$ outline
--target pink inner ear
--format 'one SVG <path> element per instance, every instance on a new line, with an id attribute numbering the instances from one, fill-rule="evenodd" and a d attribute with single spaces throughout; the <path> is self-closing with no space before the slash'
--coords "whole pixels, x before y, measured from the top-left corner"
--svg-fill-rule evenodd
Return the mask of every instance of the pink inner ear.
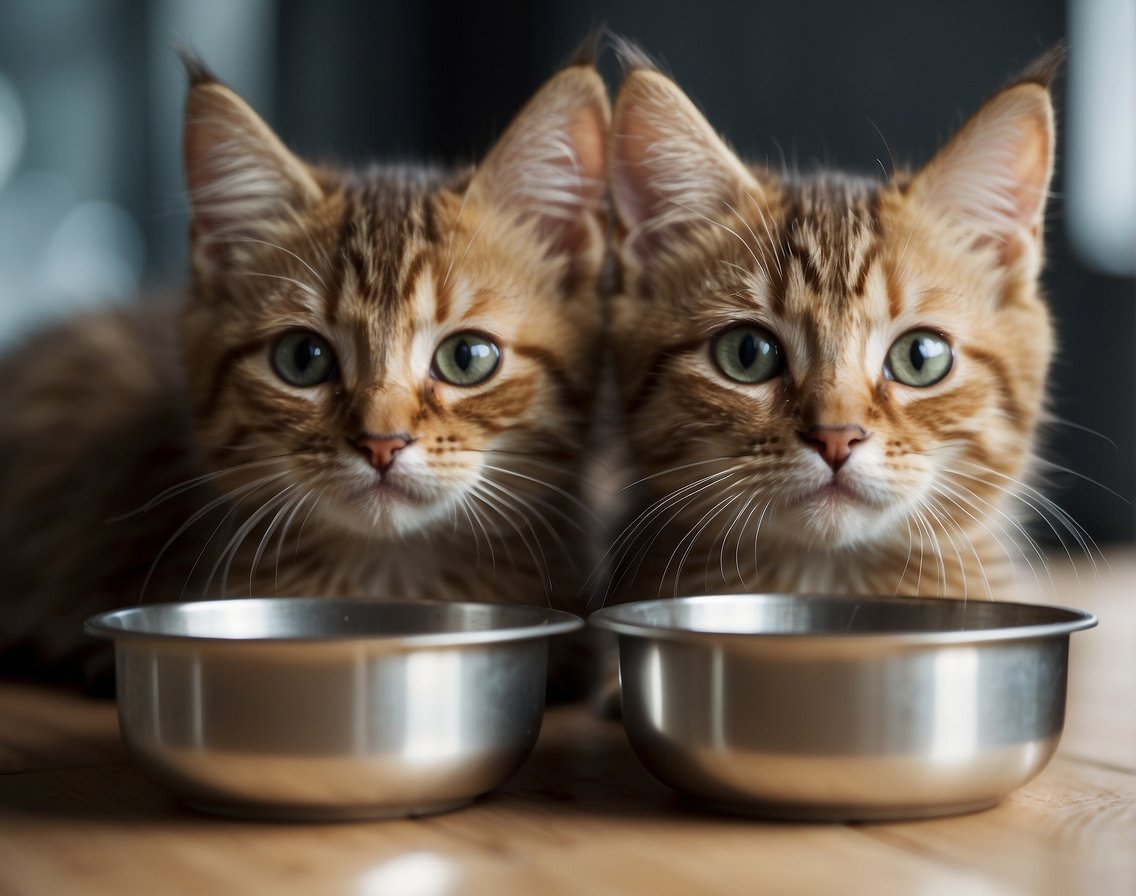
<path id="1" fill-rule="evenodd" d="M 1012 158 L 1013 176 L 1003 188 L 1009 202 L 1008 214 L 1002 228 L 993 236 L 978 238 L 976 246 L 986 245 L 993 240 L 999 243 L 999 260 L 1003 267 L 1009 267 L 1021 257 L 1031 243 L 1036 243 L 1041 237 L 1041 222 L 1047 195 L 1051 155 L 1048 123 L 1045 119 L 1032 116 L 1020 121 L 1020 133 Z"/>
<path id="2" fill-rule="evenodd" d="M 286 148 L 266 124 L 238 96 L 219 84 L 209 83 L 192 86 L 187 102 L 183 142 L 187 185 L 192 212 L 192 233 L 196 260 L 223 267 L 231 263 L 234 249 L 224 242 L 256 237 L 293 211 L 320 197 L 320 190 L 307 167 Z"/>
<path id="3" fill-rule="evenodd" d="M 613 132 L 611 184 L 615 208 L 626 237 L 623 248 L 644 261 L 658 248 L 690 226 L 721 217 L 742 192 L 761 192 L 752 174 L 680 88 L 664 76 L 652 70 L 635 70 L 627 76 L 616 104 Z"/>
<path id="4" fill-rule="evenodd" d="M 1049 124 L 1047 120 L 1033 116 L 1021 122 L 1022 134 L 1016 157 L 1016 187 L 1011 191 L 1018 213 L 1018 219 L 1024 226 L 1036 226 L 1044 208 L 1050 172 L 1051 156 Z"/>
<path id="5" fill-rule="evenodd" d="M 642 115 L 636 115 L 637 109 L 632 108 L 617 117 L 613 126 L 615 139 L 613 152 L 612 173 L 614 199 L 623 221 L 629 228 L 637 227 L 663 210 L 664 194 L 652 185 L 654 171 L 649 163 L 651 147 L 659 138 L 647 125 Z"/>
<path id="6" fill-rule="evenodd" d="M 595 201 L 602 197 L 604 189 L 605 143 L 606 121 L 601 111 L 595 107 L 586 106 L 578 109 L 572 117 L 568 129 L 569 140 L 574 148 L 581 175 L 584 179 L 580 189 L 587 199 Z"/>
<path id="7" fill-rule="evenodd" d="M 541 231 L 552 239 L 557 249 L 574 255 L 587 249 L 594 229 L 583 219 L 601 214 L 600 206 L 605 188 L 605 138 L 607 123 L 601 109 L 587 104 L 577 109 L 571 114 L 566 130 L 566 137 L 572 149 L 572 158 L 565 156 L 557 163 L 569 168 L 568 178 L 577 178 L 576 189 L 581 201 L 578 209 L 570 209 L 571 219 L 563 219 L 552 216 L 543 216 L 540 222 Z"/>
<path id="8" fill-rule="evenodd" d="M 1045 89 L 1032 83 L 1007 89 L 986 104 L 921 172 L 915 181 L 922 200 L 973 231 L 973 246 L 997 245 L 1004 266 L 1016 261 L 1039 238 L 1052 162 L 1052 128 L 1049 98 Z"/>
<path id="9" fill-rule="evenodd" d="M 597 247 L 604 231 L 605 147 L 608 129 L 608 108 L 605 87 L 595 70 L 574 66 L 559 73 L 533 97 L 475 171 L 469 190 L 529 221 L 550 241 L 552 252 L 573 254 Z"/>

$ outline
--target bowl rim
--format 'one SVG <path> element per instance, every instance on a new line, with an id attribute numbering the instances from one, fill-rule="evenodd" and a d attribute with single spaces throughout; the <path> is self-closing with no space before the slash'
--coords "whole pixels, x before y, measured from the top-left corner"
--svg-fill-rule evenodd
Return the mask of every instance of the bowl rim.
<path id="1" fill-rule="evenodd" d="M 89 617 L 82 628 L 90 635 L 115 641 L 175 643 L 185 645 L 305 645 L 365 644 L 389 649 L 475 646 L 540 639 L 579 630 L 586 626 L 583 618 L 567 611 L 525 604 L 495 604 L 487 602 L 393 599 L 370 597 L 268 597 L 230 598 L 151 603 L 108 610 Z M 293 636 L 243 636 L 201 635 L 176 632 L 132 629 L 123 627 L 122 620 L 168 611 L 205 611 L 218 605 L 255 604 L 329 605 L 356 606 L 361 604 L 420 608 L 428 607 L 502 608 L 531 616 L 533 620 L 524 624 L 469 631 L 451 631 L 415 633 L 301 634 Z"/>
<path id="2" fill-rule="evenodd" d="M 793 599 L 856 603 L 868 602 L 910 605 L 947 602 L 957 605 L 979 602 L 979 599 L 936 597 L 763 593 L 749 593 L 695 595 L 628 602 L 596 610 L 586 619 L 589 625 L 625 636 L 672 641 L 695 641 L 718 640 L 790 644 L 840 644 L 906 646 L 962 645 L 1034 639 L 1068 635 L 1098 625 L 1098 618 L 1089 611 L 1056 605 L 981 599 L 982 606 L 1025 607 L 1051 612 L 1056 618 L 1050 622 L 975 629 L 956 629 L 873 632 L 746 632 L 688 628 L 629 620 L 627 616 L 632 612 L 681 603 L 688 604 L 715 601 L 737 602 L 758 599 Z"/>

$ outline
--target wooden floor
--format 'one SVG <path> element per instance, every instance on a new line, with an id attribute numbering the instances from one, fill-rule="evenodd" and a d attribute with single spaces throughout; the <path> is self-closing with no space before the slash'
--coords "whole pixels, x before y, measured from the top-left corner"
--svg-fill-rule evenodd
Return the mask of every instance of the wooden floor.
<path id="1" fill-rule="evenodd" d="M 774 824 L 714 815 L 687 806 L 644 771 L 630 751 L 619 723 L 600 721 L 579 707 L 549 711 L 538 747 L 522 771 L 503 788 L 464 810 L 420 820 L 308 825 L 238 822 L 204 816 L 182 808 L 135 769 L 119 742 L 113 706 L 62 692 L 0 682 L 0 893 L 40 895 L 97 893 L 228 894 L 356 894 L 360 896 L 441 896 L 445 894 L 779 894 L 846 894 L 1129 896 L 1136 893 L 1136 555 L 1112 556 L 1097 572 L 1057 568 L 1054 602 L 1089 609 L 1100 616 L 1100 627 L 1074 636 L 1066 733 L 1058 756 L 1037 779 L 992 810 L 956 818 L 906 823 L 851 825 Z"/>

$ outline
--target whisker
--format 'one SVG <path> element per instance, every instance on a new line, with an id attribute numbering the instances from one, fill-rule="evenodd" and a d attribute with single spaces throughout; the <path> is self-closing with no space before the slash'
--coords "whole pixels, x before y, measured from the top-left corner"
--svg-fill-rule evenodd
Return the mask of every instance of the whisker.
<path id="1" fill-rule="evenodd" d="M 454 220 L 454 228 L 450 235 L 449 244 L 449 248 L 452 248 L 453 240 L 457 232 L 457 225 L 465 211 L 471 192 L 472 191 L 466 190 L 463 195 L 457 214 Z M 439 289 L 444 290 L 448 282 L 451 273 L 455 265 L 456 256 L 451 253 L 451 260 Z M 480 226 L 471 237 L 470 242 L 470 246 L 480 231 Z M 466 254 L 469 250 L 469 246 L 466 247 Z M 462 259 L 464 262 L 465 253 L 463 253 Z"/>
<path id="2" fill-rule="evenodd" d="M 674 591 L 673 596 L 679 597 L 681 573 L 696 543 L 706 529 L 728 506 L 742 497 L 742 493 L 736 493 L 725 497 L 703 515 L 691 530 L 680 539 L 679 543 L 672 553 L 662 573 L 662 580 L 665 581 L 669 567 L 675 556 L 685 540 L 687 545 L 682 557 L 676 567 L 674 581 Z"/>
<path id="3" fill-rule="evenodd" d="M 744 247 L 753 259 L 755 263 L 760 266 L 761 262 L 758 257 L 753 247 L 739 234 L 734 230 L 725 224 L 712 218 L 690 206 L 683 205 L 675 202 L 675 206 L 684 210 L 714 226 L 718 227 L 735 237 L 740 244 Z M 722 203 L 728 206 L 729 207 L 728 203 Z"/>
<path id="4" fill-rule="evenodd" d="M 952 534 L 952 529 L 961 534 L 965 542 L 970 546 L 982 574 L 983 580 L 987 581 L 986 596 L 991 597 L 989 586 L 981 560 L 974 548 L 973 543 L 947 510 L 940 505 L 932 494 L 921 502 L 932 521 L 938 524 L 938 528 L 953 550 L 961 581 L 961 594 L 952 596 L 960 596 L 965 600 L 970 597 L 970 585 L 965 562 L 958 544 Z M 949 578 L 945 578 L 940 590 L 944 594 L 954 590 L 949 583 Z M 944 575 L 946 575 L 946 558 L 943 556 L 944 568 Z"/>
<path id="5" fill-rule="evenodd" d="M 290 455 L 276 455 L 251 461 L 200 475 L 168 487 L 153 498 L 135 509 L 114 517 L 108 518 L 107 523 L 117 523 L 149 511 L 169 500 L 193 489 L 233 474 L 284 461 L 290 458 Z"/>
<path id="6" fill-rule="evenodd" d="M 459 266 L 464 262 L 477 238 L 486 225 L 489 219 L 487 217 L 475 230 L 471 236 L 463 252 L 459 258 L 452 256 L 451 260 L 443 279 L 440 289 L 444 290 L 448 282 L 450 276 L 455 266 Z M 463 201 L 462 209 L 464 209 L 465 197 Z"/>
<path id="7" fill-rule="evenodd" d="M 480 501 L 483 507 L 496 513 L 516 534 L 532 559 L 537 573 L 546 589 L 546 600 L 551 604 L 553 589 L 548 563 L 539 538 L 531 527 L 531 523 L 524 514 L 517 514 L 516 508 L 502 499 L 500 495 L 487 494 L 478 487 L 484 483 L 479 483 L 469 492 Z M 529 527 L 535 541 L 535 548 L 521 527 L 506 510 L 511 510 Z"/>
<path id="8" fill-rule="evenodd" d="M 472 497 L 463 495 L 460 506 L 472 523 L 476 523 L 483 536 L 490 553 L 490 567 L 495 573 L 497 568 L 493 542 L 486 527 L 486 524 L 479 509 L 472 501 Z M 478 543 L 475 536 L 475 548 L 480 558 Z"/>
<path id="9" fill-rule="evenodd" d="M 1048 427 L 1060 426 L 1078 431 L 1099 438 L 1109 445 L 1115 450 L 1119 450 L 1117 443 L 1112 439 L 1099 431 L 1063 418 L 1052 416 L 1045 420 L 1043 426 Z"/>
<path id="10" fill-rule="evenodd" d="M 232 237 L 226 237 L 225 243 L 241 242 L 254 243 L 264 245 L 278 250 L 285 253 L 293 258 L 306 268 L 316 279 L 319 284 L 326 289 L 327 285 L 322 277 L 313 266 L 295 252 L 281 245 L 268 241 L 251 237 Z"/>
<path id="11" fill-rule="evenodd" d="M 245 270 L 238 272 L 241 276 L 253 276 L 277 280 L 289 283 L 301 289 L 307 294 L 318 301 L 322 301 L 323 298 L 319 292 L 308 284 L 294 278 L 283 275 L 254 271 Z"/>
<path id="12" fill-rule="evenodd" d="M 293 502 L 291 510 L 281 526 L 276 548 L 274 572 L 274 582 L 276 594 L 280 592 L 279 584 L 280 568 L 282 554 L 288 531 L 291 527 L 306 502 L 317 494 L 318 488 L 313 486 L 309 488 L 301 495 L 297 501 Z M 299 534 L 293 552 L 299 553 Z"/>
<path id="13" fill-rule="evenodd" d="M 567 549 L 564 544 L 561 536 L 542 513 L 538 512 L 534 506 L 529 502 L 524 501 L 522 497 L 511 492 L 502 484 L 489 478 L 483 478 L 478 485 L 492 488 L 502 501 L 506 501 L 516 514 L 530 523 L 534 519 L 540 523 L 548 533 L 554 543 L 567 553 Z M 581 532 L 585 531 L 576 522 L 558 509 L 542 501 L 541 503 L 547 506 L 566 522 Z"/>
<path id="14" fill-rule="evenodd" d="M 761 244 L 759 239 L 747 220 L 728 202 L 723 202 L 743 225 L 753 240 L 753 245 L 758 246 Z M 761 271 L 765 274 L 767 281 L 772 279 L 764 260 L 759 260 L 754 252 L 751 252 Z M 746 247 L 749 248 L 748 242 Z"/>
<path id="15" fill-rule="evenodd" d="M 1128 506 L 1132 506 L 1132 502 L 1122 494 L 1099 481 L 1074 469 L 1043 459 L 1037 459 L 1036 463 L 1046 473 L 1058 473 L 1070 476 L 1097 487 L 1121 501 Z"/>
<path id="16" fill-rule="evenodd" d="M 721 546 L 719 553 L 719 573 L 722 581 L 726 581 L 725 562 L 725 554 L 730 535 L 739 523 L 738 536 L 735 542 L 735 569 L 740 583 L 744 578 L 740 566 L 740 552 L 741 540 L 748 524 L 759 503 L 760 492 L 754 491 L 746 496 L 742 507 L 733 517 L 724 533 L 720 536 Z M 707 566 L 714 550 L 712 546 L 707 558 Z M 745 521 L 741 522 L 744 514 Z"/>
<path id="17" fill-rule="evenodd" d="M 740 455 L 724 455 L 686 463 L 674 466 L 640 478 L 622 487 L 611 496 L 608 501 L 630 489 L 655 479 L 696 467 L 712 464 L 719 464 L 726 460 L 737 460 L 745 458 L 749 455 L 738 454 Z"/>
<path id="18" fill-rule="evenodd" d="M 564 489 L 551 483 L 526 474 L 514 469 L 505 468 L 490 464 L 484 462 L 483 469 L 498 473 L 515 477 L 553 492 L 562 497 L 587 515 L 594 517 L 589 508 L 576 496 Z M 549 505 L 550 509 L 555 511 L 560 517 L 578 528 L 578 524 L 560 510 Z M 491 477 L 484 477 L 484 481 L 492 482 Z"/>
<path id="19" fill-rule="evenodd" d="M 729 471 L 719 471 L 683 486 L 654 501 L 640 512 L 624 529 L 614 542 L 613 549 L 623 540 L 629 540 L 656 518 L 667 510 L 671 504 L 689 493 L 696 492 L 707 485 L 716 482 L 728 475 Z"/>
<path id="20" fill-rule="evenodd" d="M 914 540 L 912 530 L 910 515 L 905 515 L 904 520 L 907 529 L 908 543 L 908 548 L 907 555 L 903 569 L 898 578 L 894 594 L 897 595 L 902 591 L 904 582 L 911 562 L 911 558 L 914 551 Z M 918 582 L 916 587 L 918 590 Z"/>
<path id="21" fill-rule="evenodd" d="M 229 594 L 228 583 L 229 575 L 239 547 L 260 521 L 273 509 L 278 499 L 293 489 L 296 485 L 288 485 L 266 501 L 241 524 L 233 536 L 218 556 L 206 580 L 206 590 L 210 587 L 218 571 L 223 567 L 223 573 L 220 583 L 220 589 L 223 594 Z M 250 592 L 253 590 L 250 584 Z"/>
<path id="22" fill-rule="evenodd" d="M 201 551 L 188 573 L 182 594 L 191 581 L 203 554 L 208 548 L 213 539 L 235 510 L 240 499 L 285 476 L 287 472 L 280 472 L 245 484 L 210 501 L 190 516 L 165 543 L 153 560 L 145 578 L 138 599 L 142 601 L 154 574 L 167 551 L 183 534 L 210 513 L 228 504 L 230 508 L 218 523 L 205 541 Z"/>
<path id="23" fill-rule="evenodd" d="M 255 590 L 254 580 L 256 572 L 274 533 L 284 517 L 288 514 L 294 502 L 291 496 L 287 496 L 288 492 L 295 492 L 302 487 L 298 484 L 291 484 L 280 494 L 285 496 L 277 512 L 264 530 L 249 567 L 249 591 L 252 595 Z M 275 569 L 274 588 L 274 593 L 279 594 L 278 579 L 279 568 L 278 563 Z"/>
<path id="24" fill-rule="evenodd" d="M 607 597 L 630 576 L 633 581 L 637 576 L 647 554 L 660 536 L 684 510 L 696 501 L 708 490 L 739 470 L 741 466 L 714 473 L 679 488 L 651 504 L 632 521 L 617 538 L 603 557 L 603 561 L 608 562 L 621 573 L 608 585 Z M 655 526 L 654 534 L 636 553 L 634 568 L 627 562 L 629 554 L 635 546 L 636 539 L 654 522 L 670 511 L 668 519 Z"/>
<path id="25" fill-rule="evenodd" d="M 748 197 L 755 210 L 758 214 L 768 239 L 770 248 L 773 252 L 773 256 L 777 269 L 779 277 L 784 278 L 784 270 L 781 262 L 782 248 L 777 242 L 774 237 L 771 226 L 764 208 L 761 207 L 756 198 L 749 194 Z"/>
<path id="26" fill-rule="evenodd" d="M 947 473 L 981 483 L 1033 510 L 1049 527 L 1065 551 L 1070 562 L 1074 562 L 1072 554 L 1058 524 L 1066 530 L 1082 552 L 1091 558 L 1106 562 L 1103 553 L 1088 533 L 1071 516 L 1038 490 L 1008 475 L 969 461 L 961 461 L 983 475 L 971 473 L 956 468 L 944 469 Z M 992 481 L 989 475 L 1009 483 L 1011 487 Z"/>
<path id="27" fill-rule="evenodd" d="M 1029 534 L 1019 520 L 963 486 L 953 488 L 945 482 L 940 482 L 935 485 L 936 490 L 954 503 L 997 542 L 1004 550 L 1007 542 L 1014 547 L 1018 555 L 1029 567 L 1039 587 L 1041 583 L 1033 564 L 1026 552 L 1024 545 L 1029 546 L 1046 572 L 1052 586 L 1053 578 L 1044 554 L 1039 544 Z M 999 517 L 1003 518 L 1012 526 L 1016 533 L 1012 534 L 998 521 Z M 995 526 L 1005 539 L 1001 538 L 990 527 Z M 975 514 L 970 513 L 966 506 L 974 508 Z M 985 506 L 985 512 L 978 505 Z"/>
<path id="28" fill-rule="evenodd" d="M 759 543 L 760 533 L 769 510 L 774 503 L 774 497 L 767 500 L 755 527 L 753 537 L 753 562 L 755 571 L 759 568 Z M 740 551 L 740 536 L 739 538 L 738 550 Z"/>

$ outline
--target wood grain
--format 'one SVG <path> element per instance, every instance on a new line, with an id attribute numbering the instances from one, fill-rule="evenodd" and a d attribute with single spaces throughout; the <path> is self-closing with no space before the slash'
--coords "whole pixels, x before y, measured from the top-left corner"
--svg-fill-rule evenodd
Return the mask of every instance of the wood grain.
<path id="1" fill-rule="evenodd" d="M 1057 757 L 1037 779 L 992 810 L 955 818 L 877 825 L 779 824 L 711 814 L 690 806 L 650 776 L 636 760 L 618 723 L 598 719 L 583 706 L 550 710 L 536 750 L 524 768 L 503 788 L 459 812 L 409 821 L 301 825 L 230 821 L 185 810 L 133 765 L 118 740 L 115 707 L 59 691 L 0 682 L 0 893 L 242 893 L 425 896 L 531 893 L 578 896 L 614 893 L 688 894 L 835 893 L 1007 896 L 1136 893 L 1136 615 L 1136 554 L 1120 554 L 1096 577 L 1056 566 L 1053 602 L 1091 609 L 1102 618 L 1099 629 L 1074 637 L 1066 734 Z"/>

